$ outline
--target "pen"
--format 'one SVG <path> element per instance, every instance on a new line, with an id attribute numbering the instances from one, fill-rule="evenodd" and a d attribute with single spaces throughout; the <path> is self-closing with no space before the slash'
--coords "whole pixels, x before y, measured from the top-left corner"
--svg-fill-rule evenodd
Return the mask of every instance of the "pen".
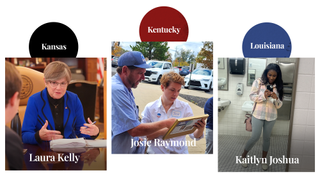
<path id="1" fill-rule="evenodd" d="M 91 123 L 93 125 L 97 122 L 95 121 Z M 88 128 L 87 126 L 86 128 Z"/>

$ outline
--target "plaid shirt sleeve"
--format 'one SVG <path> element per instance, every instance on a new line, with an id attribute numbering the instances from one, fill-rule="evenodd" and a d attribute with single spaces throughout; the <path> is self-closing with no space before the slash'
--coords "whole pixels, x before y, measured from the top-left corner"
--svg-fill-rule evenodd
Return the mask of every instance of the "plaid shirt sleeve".
<path id="1" fill-rule="evenodd" d="M 249 95 L 250 99 L 254 102 L 258 102 L 259 103 L 265 101 L 266 99 L 264 95 L 264 90 L 262 90 L 262 88 L 261 83 L 259 79 L 257 79 L 253 82 L 252 86 L 251 91 Z M 260 84 L 260 88 L 259 86 Z"/>
<path id="2" fill-rule="evenodd" d="M 278 109 L 282 106 L 282 102 L 279 98 L 279 94 L 276 89 L 276 87 L 274 84 L 273 91 L 277 94 L 278 98 L 277 100 L 276 100 L 269 97 L 265 99 L 264 93 L 266 89 L 267 89 L 265 85 L 261 84 L 261 83 L 260 79 L 256 79 L 253 83 L 250 95 L 249 96 L 251 100 L 255 102 L 255 107 L 253 112 L 253 116 L 258 119 L 260 119 L 268 121 L 272 121 L 277 119 L 277 109 Z M 260 88 L 259 90 L 259 86 L 260 84 Z"/>

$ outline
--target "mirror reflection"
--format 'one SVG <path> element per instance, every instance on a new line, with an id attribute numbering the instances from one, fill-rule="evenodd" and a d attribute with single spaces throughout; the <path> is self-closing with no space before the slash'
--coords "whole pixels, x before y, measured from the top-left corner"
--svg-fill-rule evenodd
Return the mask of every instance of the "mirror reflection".
<path id="1" fill-rule="evenodd" d="M 228 59 L 226 58 L 218 58 L 218 90 L 221 90 L 228 91 Z"/>
<path id="2" fill-rule="evenodd" d="M 282 108 L 277 109 L 278 114 L 270 135 L 270 147 L 267 155 L 280 158 L 288 155 L 288 150 L 290 147 L 289 131 L 290 123 L 292 123 L 293 112 L 291 108 L 294 101 L 295 89 L 299 59 L 285 58 L 245 58 L 245 70 L 244 74 L 232 74 L 229 72 L 226 64 L 229 58 L 219 58 L 218 73 L 218 78 L 227 78 L 225 86 L 219 85 L 218 98 L 218 133 L 219 137 L 218 142 L 219 147 L 218 156 L 219 161 L 218 170 L 221 171 L 245 171 L 247 170 L 240 165 L 235 164 L 236 155 L 241 158 L 246 144 L 251 137 L 253 133 L 246 131 L 244 123 L 247 114 L 251 114 L 254 107 L 254 103 L 249 96 L 252 91 L 252 86 L 255 80 L 261 77 L 264 71 L 269 64 L 275 64 L 279 66 L 282 72 L 283 86 Z M 261 135 L 259 139 L 249 151 L 248 155 L 252 156 L 256 154 L 256 157 L 261 158 L 262 154 L 263 135 Z M 286 171 L 286 164 L 280 164 L 268 169 L 271 171 Z M 255 166 L 251 165 L 252 171 L 263 171 L 260 166 Z M 226 161 L 220 164 L 220 160 L 224 160 Z M 222 62 L 225 62 L 223 66 Z"/>
<path id="3" fill-rule="evenodd" d="M 248 60 L 247 71 L 247 86 L 251 86 L 254 80 L 260 77 L 261 77 L 262 74 L 266 66 L 266 59 L 260 58 L 250 58 L 246 60 Z"/>

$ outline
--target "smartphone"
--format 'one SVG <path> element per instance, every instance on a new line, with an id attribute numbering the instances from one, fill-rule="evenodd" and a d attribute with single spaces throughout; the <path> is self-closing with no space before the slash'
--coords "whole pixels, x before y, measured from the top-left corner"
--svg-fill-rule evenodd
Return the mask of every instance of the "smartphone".
<path id="1" fill-rule="evenodd" d="M 267 89 L 272 92 L 273 92 L 273 87 L 271 85 L 267 85 Z"/>

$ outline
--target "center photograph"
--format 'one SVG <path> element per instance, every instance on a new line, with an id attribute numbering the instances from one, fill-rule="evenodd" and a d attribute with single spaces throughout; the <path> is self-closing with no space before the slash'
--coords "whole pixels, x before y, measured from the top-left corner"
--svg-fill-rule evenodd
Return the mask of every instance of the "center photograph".
<path id="1" fill-rule="evenodd" d="M 213 150 L 213 140 L 212 125 L 213 117 L 213 78 L 213 42 L 203 41 L 205 42 L 124 42 L 114 41 L 112 44 L 112 76 L 111 80 L 112 100 L 112 154 L 212 154 Z"/>

